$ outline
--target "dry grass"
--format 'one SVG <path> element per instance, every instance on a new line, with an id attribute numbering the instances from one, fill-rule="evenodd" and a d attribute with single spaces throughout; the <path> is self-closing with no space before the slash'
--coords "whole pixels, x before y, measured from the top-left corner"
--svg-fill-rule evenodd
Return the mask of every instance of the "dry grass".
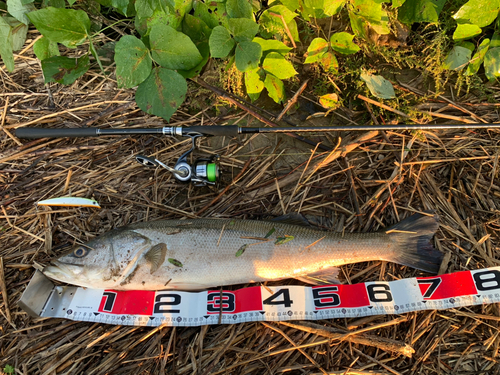
<path id="1" fill-rule="evenodd" d="M 441 273 L 499 265 L 500 204 L 499 131 L 379 132 L 344 135 L 335 153 L 315 150 L 283 135 L 242 136 L 235 139 L 211 139 L 202 141 L 201 153 L 220 153 L 225 173 L 224 185 L 216 191 L 179 184 L 166 171 L 145 169 L 134 161 L 134 154 L 152 155 L 170 164 L 190 147 L 188 140 L 147 136 L 133 137 L 20 141 L 9 135 L 18 126 L 73 127 L 91 124 L 100 127 L 157 127 L 165 125 L 160 119 L 147 116 L 135 107 L 132 90 L 118 90 L 112 77 L 90 72 L 70 87 L 50 85 L 50 95 L 43 83 L 40 67 L 29 50 L 19 58 L 15 73 L 0 72 L 3 83 L 0 95 L 2 129 L 0 133 L 0 239 L 4 289 L 0 301 L 0 366 L 13 365 L 19 374 L 339 374 L 500 374 L 498 357 L 500 312 L 496 305 L 375 317 L 287 324 L 257 323 L 189 328 L 146 328 L 84 323 L 52 319 L 32 319 L 16 305 L 33 273 L 32 262 L 44 264 L 57 257 L 76 241 L 86 241 L 119 225 L 163 218 L 229 217 L 261 220 L 295 210 L 317 219 L 319 226 L 339 231 L 373 231 L 396 222 L 414 211 L 433 209 L 441 216 L 441 226 L 435 238 L 436 245 L 445 255 Z M 466 97 L 440 98 L 414 110 L 431 111 L 437 116 L 463 121 L 498 121 L 497 106 Z M 381 261 L 342 267 L 344 280 L 355 283 L 371 280 L 393 280 L 422 274 L 412 269 Z M 229 123 L 250 124 L 249 116 L 236 110 L 220 109 L 216 118 L 212 107 L 190 114 L 186 106 L 173 117 L 171 124 Z M 36 209 L 36 201 L 67 194 L 98 199 L 103 209 Z M 339 140 L 330 135 L 306 136 L 333 149 Z M 353 123 L 361 119 L 355 112 L 338 112 Z"/>

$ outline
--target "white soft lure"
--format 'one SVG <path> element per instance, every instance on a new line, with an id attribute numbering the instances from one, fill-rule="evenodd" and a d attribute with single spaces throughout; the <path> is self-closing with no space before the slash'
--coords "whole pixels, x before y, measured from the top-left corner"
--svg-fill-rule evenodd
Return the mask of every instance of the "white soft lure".
<path id="1" fill-rule="evenodd" d="M 39 206 L 53 206 L 74 207 L 88 207 L 101 208 L 98 202 L 92 199 L 75 197 L 60 197 L 56 198 L 53 198 L 41 201 L 36 204 Z"/>

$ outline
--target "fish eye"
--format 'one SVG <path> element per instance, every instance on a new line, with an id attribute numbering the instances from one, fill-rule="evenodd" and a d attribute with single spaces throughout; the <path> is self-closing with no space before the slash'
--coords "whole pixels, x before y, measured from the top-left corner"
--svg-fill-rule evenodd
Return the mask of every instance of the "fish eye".
<path id="1" fill-rule="evenodd" d="M 88 249 L 82 247 L 78 247 L 78 248 L 74 250 L 73 255 L 78 258 L 84 257 L 85 256 L 88 254 Z"/>

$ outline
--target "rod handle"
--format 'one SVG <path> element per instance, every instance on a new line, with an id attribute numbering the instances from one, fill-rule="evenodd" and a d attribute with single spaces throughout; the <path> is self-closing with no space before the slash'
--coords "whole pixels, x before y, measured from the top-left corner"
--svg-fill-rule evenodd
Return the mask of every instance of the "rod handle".
<path id="1" fill-rule="evenodd" d="M 99 136 L 98 132 L 98 128 L 94 128 L 90 127 L 86 128 L 53 128 L 49 129 L 45 128 L 35 128 L 23 127 L 15 130 L 15 135 L 19 138 L 31 139 L 44 138 L 59 138 L 68 137 L 72 138 L 79 137 L 94 137 Z"/>

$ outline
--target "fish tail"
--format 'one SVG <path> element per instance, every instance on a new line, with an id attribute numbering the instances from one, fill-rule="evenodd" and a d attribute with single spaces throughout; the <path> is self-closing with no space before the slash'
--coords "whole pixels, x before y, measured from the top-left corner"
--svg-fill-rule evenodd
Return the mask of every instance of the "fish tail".
<path id="1" fill-rule="evenodd" d="M 432 216 L 420 214 L 415 214 L 402 221 L 384 230 L 396 245 L 396 250 L 391 257 L 392 258 L 387 260 L 431 273 L 437 273 L 440 267 L 443 256 L 441 252 L 434 248 L 431 241 L 439 226 L 437 214 Z M 433 212 L 427 212 L 429 215 Z"/>

